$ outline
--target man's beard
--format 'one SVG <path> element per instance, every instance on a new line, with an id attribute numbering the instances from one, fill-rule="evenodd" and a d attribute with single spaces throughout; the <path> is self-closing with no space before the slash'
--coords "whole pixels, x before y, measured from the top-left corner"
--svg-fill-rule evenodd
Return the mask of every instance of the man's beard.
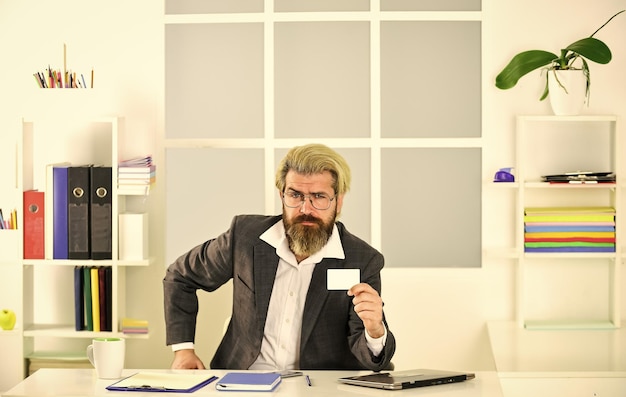
<path id="1" fill-rule="evenodd" d="M 321 250 L 328 241 L 332 233 L 336 216 L 336 212 L 327 224 L 323 220 L 307 215 L 300 215 L 289 221 L 285 214 L 283 216 L 286 234 L 291 251 L 297 256 L 308 257 Z M 304 226 L 301 222 L 308 222 L 315 223 L 317 226 Z"/>

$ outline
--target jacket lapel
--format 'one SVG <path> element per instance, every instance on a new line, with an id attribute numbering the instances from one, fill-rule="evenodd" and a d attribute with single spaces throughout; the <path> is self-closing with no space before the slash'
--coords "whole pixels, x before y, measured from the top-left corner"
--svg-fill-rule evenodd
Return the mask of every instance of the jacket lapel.
<path id="1" fill-rule="evenodd" d="M 339 267 L 339 260 L 326 258 L 316 265 L 313 272 L 311 281 L 305 304 L 302 323 L 301 340 L 301 350 L 305 346 L 320 315 L 323 305 L 327 298 L 328 294 L 326 283 L 327 268 L 332 268 Z"/>
<path id="2" fill-rule="evenodd" d="M 269 306 L 270 299 L 277 270 L 279 259 L 275 252 L 274 248 L 266 244 L 257 244 L 254 249 L 253 269 L 254 273 L 254 284 L 257 314 L 257 323 L 261 327 L 260 331 L 263 332 Z"/>

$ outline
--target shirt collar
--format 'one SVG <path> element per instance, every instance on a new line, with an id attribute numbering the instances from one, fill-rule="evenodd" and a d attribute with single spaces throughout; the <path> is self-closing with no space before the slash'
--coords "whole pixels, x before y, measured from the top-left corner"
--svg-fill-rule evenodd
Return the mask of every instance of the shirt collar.
<path id="1" fill-rule="evenodd" d="M 289 247 L 282 218 L 262 234 L 259 238 L 275 248 L 278 256 L 289 263 L 297 263 L 295 256 Z M 335 223 L 331 236 L 328 241 L 321 250 L 301 262 L 301 264 L 313 263 L 315 264 L 320 262 L 325 258 L 345 259 L 345 255 L 337 227 Z"/>

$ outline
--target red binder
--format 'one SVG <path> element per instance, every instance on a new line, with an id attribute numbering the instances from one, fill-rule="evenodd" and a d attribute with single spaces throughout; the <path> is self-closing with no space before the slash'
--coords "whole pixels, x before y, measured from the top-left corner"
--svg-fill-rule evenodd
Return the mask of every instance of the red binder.
<path id="1" fill-rule="evenodd" d="M 45 232 L 44 227 L 44 192 L 33 190 L 28 190 L 23 193 L 23 252 L 24 259 L 44 259 L 45 252 L 44 243 L 44 236 Z"/>
<path id="2" fill-rule="evenodd" d="M 112 267 L 99 267 L 98 270 L 99 292 L 100 323 L 100 331 L 112 331 L 112 320 L 111 316 L 112 312 L 112 298 L 111 293 L 112 271 Z"/>

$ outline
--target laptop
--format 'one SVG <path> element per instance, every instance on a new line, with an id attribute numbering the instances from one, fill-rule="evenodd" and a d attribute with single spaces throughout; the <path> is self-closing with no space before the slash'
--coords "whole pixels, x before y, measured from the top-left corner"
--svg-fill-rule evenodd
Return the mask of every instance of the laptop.
<path id="1" fill-rule="evenodd" d="M 476 378 L 475 374 L 467 372 L 459 372 L 425 369 L 417 369 L 413 370 L 375 373 L 365 375 L 345 377 L 338 379 L 341 383 L 360 386 L 389 390 L 396 390 L 437 385 L 460 382 Z"/>

